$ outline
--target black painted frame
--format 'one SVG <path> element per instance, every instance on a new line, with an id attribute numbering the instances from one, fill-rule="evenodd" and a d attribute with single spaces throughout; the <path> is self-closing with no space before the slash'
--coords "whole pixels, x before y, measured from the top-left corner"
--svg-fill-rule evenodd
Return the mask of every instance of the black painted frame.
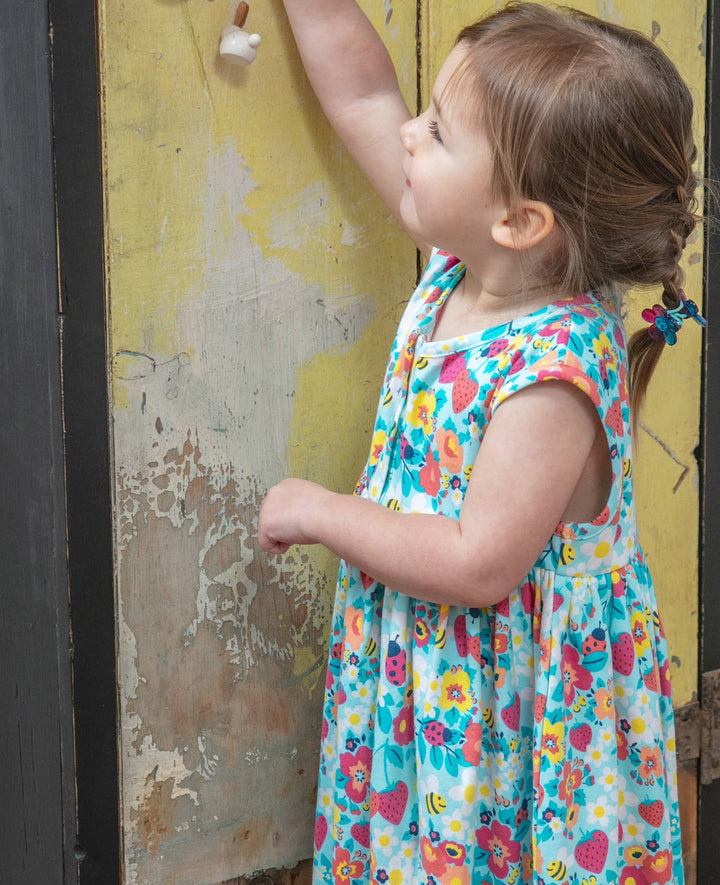
<path id="1" fill-rule="evenodd" d="M 718 224 L 718 197 L 707 200 L 706 212 L 710 220 L 706 230 L 705 289 L 705 313 L 708 319 L 703 385 L 703 459 L 701 547 L 700 556 L 702 597 L 701 620 L 701 672 L 720 669 L 720 305 L 720 228 Z M 720 54 L 718 47 L 720 36 L 720 0 L 708 0 L 707 17 L 707 71 L 706 159 L 708 175 L 716 184 L 720 181 Z M 698 881 L 706 885 L 720 885 L 720 851 L 718 847 L 717 828 L 720 821 L 720 780 L 699 788 L 698 859 Z M 700 697 L 706 705 L 709 699 Z"/>
<path id="2" fill-rule="evenodd" d="M 58 311 L 48 9 L 39 3 L 14 4 L 11 23 L 0 27 L 0 394 L 0 564 L 0 757 L 3 766 L 0 814 L 0 881 L 9 885 L 72 885 L 75 881 L 75 824 L 70 652 L 64 487 L 60 345 L 63 325 Z"/>
<path id="3" fill-rule="evenodd" d="M 100 137 L 95 0 L 48 0 L 53 37 L 52 67 L 53 123 L 60 291 L 63 320 L 63 377 L 69 580 L 74 657 L 73 669 L 77 814 L 77 853 L 79 885 L 113 885 L 120 882 L 119 786 L 113 545 L 107 384 L 102 163 Z"/>

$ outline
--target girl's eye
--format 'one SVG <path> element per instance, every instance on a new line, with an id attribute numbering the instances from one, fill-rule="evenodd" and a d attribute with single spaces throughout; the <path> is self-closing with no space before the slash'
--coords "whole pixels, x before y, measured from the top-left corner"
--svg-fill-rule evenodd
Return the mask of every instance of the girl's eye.
<path id="1" fill-rule="evenodd" d="M 439 132 L 438 122 L 431 120 L 428 123 L 429 128 L 432 138 L 441 144 L 443 143 L 442 138 Z"/>

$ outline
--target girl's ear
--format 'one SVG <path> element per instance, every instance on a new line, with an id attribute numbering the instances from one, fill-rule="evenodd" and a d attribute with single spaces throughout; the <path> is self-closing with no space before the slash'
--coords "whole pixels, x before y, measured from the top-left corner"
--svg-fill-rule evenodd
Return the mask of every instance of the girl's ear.
<path id="1" fill-rule="evenodd" d="M 516 209 L 511 212 L 507 211 L 493 224 L 491 231 L 492 237 L 498 245 L 517 250 L 526 250 L 538 244 L 552 232 L 555 221 L 553 212 L 547 204 L 539 201 L 526 200 Z"/>

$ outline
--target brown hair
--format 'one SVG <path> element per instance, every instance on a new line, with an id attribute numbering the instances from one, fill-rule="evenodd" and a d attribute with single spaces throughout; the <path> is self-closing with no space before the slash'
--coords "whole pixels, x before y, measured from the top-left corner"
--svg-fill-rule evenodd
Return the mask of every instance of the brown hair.
<path id="1" fill-rule="evenodd" d="M 463 30 L 457 39 L 470 47 L 452 89 L 462 88 L 462 99 L 470 97 L 477 121 L 493 148 L 493 188 L 510 204 L 522 198 L 543 201 L 553 210 L 562 241 L 545 270 L 548 279 L 572 291 L 661 284 L 666 308 L 680 305 L 682 273 L 678 263 L 688 237 L 697 222 L 696 178 L 692 168 L 697 154 L 692 135 L 693 102 L 688 88 L 667 56 L 644 35 L 574 10 L 555 11 L 533 3 L 515 2 Z M 647 328 L 634 333 L 629 344 L 631 406 L 636 413 L 665 342 L 651 337 Z"/>

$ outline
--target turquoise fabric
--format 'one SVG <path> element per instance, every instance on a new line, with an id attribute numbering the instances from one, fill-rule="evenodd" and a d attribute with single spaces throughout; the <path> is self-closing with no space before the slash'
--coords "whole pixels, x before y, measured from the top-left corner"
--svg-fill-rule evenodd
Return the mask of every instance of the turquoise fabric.
<path id="1" fill-rule="evenodd" d="M 590 885 L 683 885 L 668 655 L 650 576 L 637 536 L 634 506 L 625 337 L 615 300 L 595 293 L 564 299 L 504 325 L 447 341 L 431 340 L 441 306 L 465 272 L 462 263 L 436 250 L 399 326 L 381 395 L 370 455 L 356 493 L 397 510 L 458 516 L 477 452 L 493 413 L 507 397 L 532 384 L 561 379 L 577 385 L 593 400 L 606 432 L 614 472 L 608 507 L 590 524 L 560 524 L 525 580 L 501 604 L 488 608 L 443 607 L 398 593 L 342 562 L 333 618 L 324 712 L 315 847 L 314 882 L 468 885 L 533 882 Z M 443 550 L 418 549 L 417 558 L 443 557 Z"/>

